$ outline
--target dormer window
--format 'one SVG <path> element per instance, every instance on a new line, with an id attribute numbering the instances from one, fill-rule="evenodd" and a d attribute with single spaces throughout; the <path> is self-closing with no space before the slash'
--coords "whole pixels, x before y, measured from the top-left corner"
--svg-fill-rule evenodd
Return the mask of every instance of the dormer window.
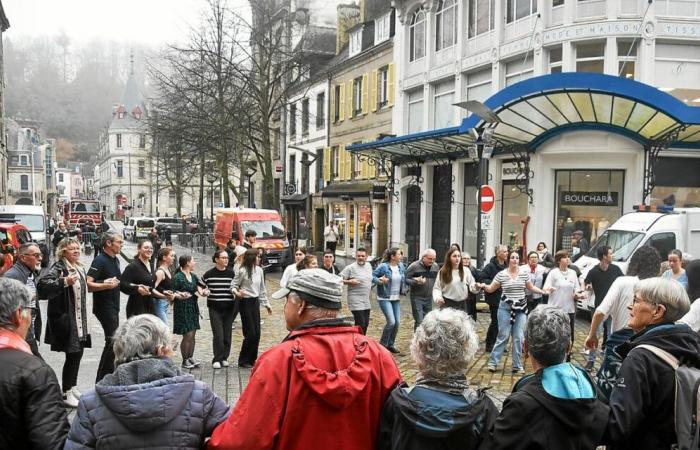
<path id="1" fill-rule="evenodd" d="M 118 119 L 122 119 L 124 118 L 126 113 L 126 108 L 125 110 L 124 106 L 119 106 L 116 112 L 117 113 L 117 117 Z"/>
<path id="2" fill-rule="evenodd" d="M 351 57 L 360 53 L 362 49 L 362 29 L 361 27 L 354 31 L 350 34 L 349 45 L 349 56 Z"/>
<path id="3" fill-rule="evenodd" d="M 374 43 L 375 45 L 381 42 L 388 40 L 390 36 L 390 24 L 391 12 L 386 14 L 375 20 L 375 34 Z"/>
<path id="4" fill-rule="evenodd" d="M 132 110 L 132 114 L 136 119 L 140 119 L 142 115 L 142 112 L 139 106 L 137 106 Z"/>

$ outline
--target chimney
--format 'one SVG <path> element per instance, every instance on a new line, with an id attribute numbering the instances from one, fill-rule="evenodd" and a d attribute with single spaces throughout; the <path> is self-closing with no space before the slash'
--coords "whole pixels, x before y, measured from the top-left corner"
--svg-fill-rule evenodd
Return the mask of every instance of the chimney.
<path id="1" fill-rule="evenodd" d="M 341 4 L 337 6 L 337 27 L 336 50 L 336 54 L 340 53 L 341 49 L 348 43 L 349 39 L 347 31 L 351 28 L 360 23 L 361 17 L 361 11 L 360 6 L 353 4 Z"/>

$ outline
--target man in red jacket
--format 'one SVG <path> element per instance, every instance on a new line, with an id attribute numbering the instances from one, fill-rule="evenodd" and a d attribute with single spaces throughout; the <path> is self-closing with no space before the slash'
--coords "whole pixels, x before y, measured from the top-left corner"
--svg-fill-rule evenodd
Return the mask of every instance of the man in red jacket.
<path id="1" fill-rule="evenodd" d="M 363 335 L 360 328 L 345 322 L 337 316 L 341 307 L 342 279 L 321 269 L 306 269 L 290 280 L 287 287 L 272 294 L 273 299 L 285 298 L 284 314 L 289 334 L 282 343 L 265 352 L 258 360 L 252 372 L 248 385 L 228 419 L 216 428 L 207 447 L 211 449 L 324 449 L 331 448 L 354 449 L 375 449 L 381 410 L 386 398 L 401 379 L 399 370 L 390 354 L 375 341 Z"/>

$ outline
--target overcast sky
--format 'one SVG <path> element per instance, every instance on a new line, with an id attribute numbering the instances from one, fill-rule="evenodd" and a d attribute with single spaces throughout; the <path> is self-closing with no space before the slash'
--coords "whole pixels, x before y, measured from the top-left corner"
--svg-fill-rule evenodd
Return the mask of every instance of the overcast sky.
<path id="1" fill-rule="evenodd" d="M 192 25 L 197 23 L 200 11 L 207 3 L 203 0 L 3 0 L 3 6 L 10 23 L 10 28 L 5 34 L 15 39 L 28 35 L 34 36 L 44 34 L 52 36 L 64 31 L 73 40 L 83 42 L 89 41 L 96 37 L 123 42 L 132 42 L 158 46 L 167 42 L 176 42 Z M 230 4 L 242 11 L 248 8 L 247 0 L 230 0 Z"/>

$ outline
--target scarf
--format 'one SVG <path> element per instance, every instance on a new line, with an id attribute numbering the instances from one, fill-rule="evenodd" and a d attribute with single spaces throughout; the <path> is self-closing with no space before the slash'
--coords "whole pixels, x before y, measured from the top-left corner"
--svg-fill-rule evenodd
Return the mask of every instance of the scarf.
<path id="1" fill-rule="evenodd" d="M 13 349 L 21 351 L 31 355 L 32 354 L 31 349 L 28 343 L 23 338 L 13 331 L 4 328 L 0 328 L 0 349 Z"/>
<path id="2" fill-rule="evenodd" d="M 471 389 L 464 374 L 459 374 L 437 378 L 419 374 L 416 380 L 414 387 L 419 386 L 455 395 L 463 396 L 468 401 L 472 403 L 478 396 L 477 392 Z"/>
<path id="3" fill-rule="evenodd" d="M 64 259 L 63 261 L 69 273 L 73 270 L 78 274 L 78 281 L 71 286 L 66 287 L 73 290 L 75 305 L 74 309 L 75 319 L 78 335 L 78 339 L 81 341 L 85 341 L 89 334 L 89 323 L 88 325 L 89 314 L 87 314 L 86 295 L 86 275 L 82 266 L 70 264 L 68 260 Z"/>

